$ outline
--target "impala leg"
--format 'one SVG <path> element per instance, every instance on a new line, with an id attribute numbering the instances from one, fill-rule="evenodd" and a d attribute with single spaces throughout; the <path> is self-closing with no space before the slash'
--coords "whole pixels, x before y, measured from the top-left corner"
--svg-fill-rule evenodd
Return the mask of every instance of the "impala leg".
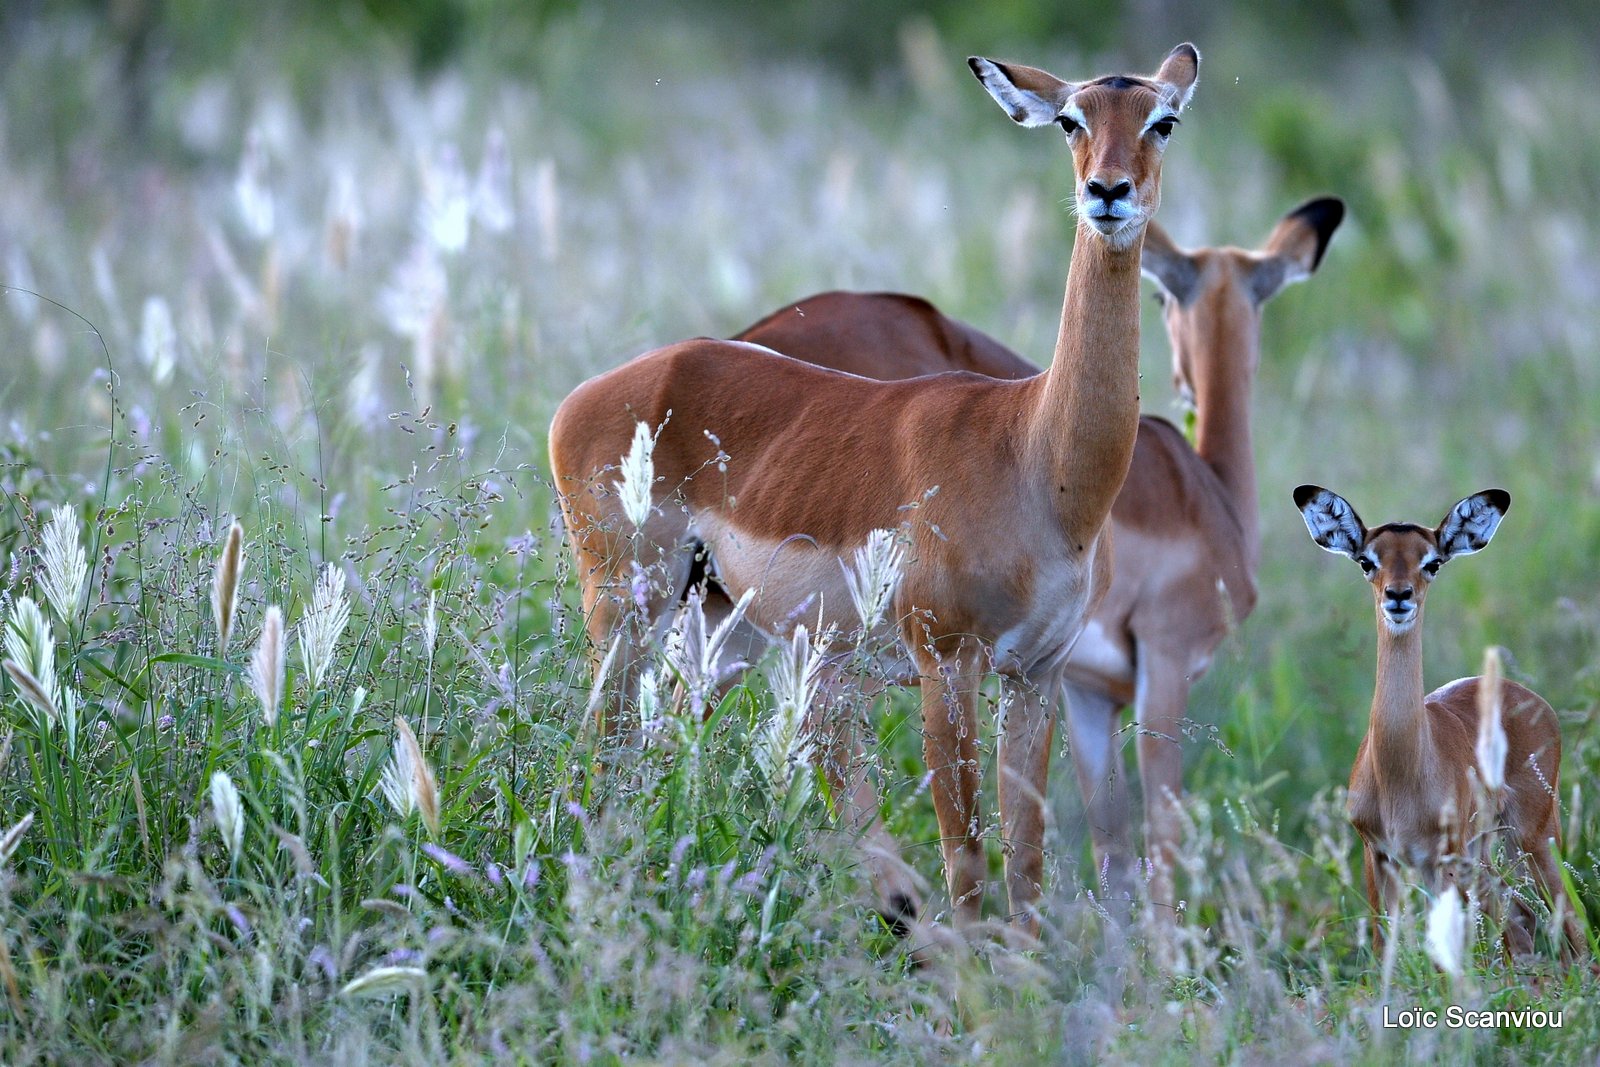
<path id="1" fill-rule="evenodd" d="M 923 663 L 921 684 L 924 733 L 924 758 L 930 774 L 930 789 L 939 825 L 954 923 L 959 927 L 971 925 L 981 917 L 981 897 L 986 874 L 986 863 L 979 834 L 978 794 L 981 780 L 974 692 L 978 679 L 976 653 L 963 647 L 940 663 Z"/>
<path id="2" fill-rule="evenodd" d="M 1573 905 L 1566 893 L 1556 849 L 1559 844 L 1559 833 L 1552 805 L 1552 813 L 1546 833 L 1519 843 L 1528 859 L 1534 876 L 1551 906 L 1553 915 L 1559 916 L 1562 934 L 1561 956 L 1564 961 L 1587 958 L 1589 954 L 1589 946 L 1582 927 L 1573 911 Z M 1530 912 L 1530 931 L 1533 929 Z"/>
<path id="3" fill-rule="evenodd" d="M 866 744 L 872 735 L 870 724 L 843 700 L 833 699 L 839 687 L 832 686 L 815 702 L 806 729 L 817 746 L 822 768 L 835 798 L 836 832 L 847 838 L 852 846 L 859 849 L 879 902 L 879 911 L 889 928 L 904 937 L 922 910 L 922 882 L 904 860 L 897 842 L 882 822 L 880 801 L 866 756 Z"/>
<path id="4" fill-rule="evenodd" d="M 1058 687 L 1054 677 L 1036 685 L 1003 681 L 1004 716 L 998 747 L 999 793 L 1006 880 L 1011 919 L 1030 935 L 1037 936 L 1039 923 L 1037 904 L 1042 892 L 1046 790 L 1054 727 L 1052 707 Z"/>
<path id="5" fill-rule="evenodd" d="M 1137 749 L 1140 777 L 1144 792 L 1146 849 L 1153 869 L 1149 890 L 1153 914 L 1160 920 L 1175 918 L 1176 898 L 1174 885 L 1181 825 L 1182 769 L 1181 722 L 1186 714 L 1190 683 L 1184 670 L 1172 659 L 1142 646 L 1136 674 L 1136 714 L 1139 731 Z"/>
<path id="6" fill-rule="evenodd" d="M 1386 858 L 1369 842 L 1364 842 L 1363 854 L 1364 876 L 1369 902 L 1374 914 L 1373 939 L 1374 951 L 1381 958 L 1384 952 L 1386 938 L 1384 922 L 1399 914 L 1402 897 L 1403 886 L 1394 863 Z"/>
<path id="7" fill-rule="evenodd" d="M 1103 693 L 1067 683 L 1064 687 L 1071 753 L 1090 831 L 1096 865 L 1105 878 L 1105 891 L 1118 910 L 1113 914 L 1120 920 L 1127 918 L 1126 904 L 1133 894 L 1133 856 L 1130 844 L 1130 805 L 1127 777 L 1116 733 L 1120 709 L 1114 700 Z"/>

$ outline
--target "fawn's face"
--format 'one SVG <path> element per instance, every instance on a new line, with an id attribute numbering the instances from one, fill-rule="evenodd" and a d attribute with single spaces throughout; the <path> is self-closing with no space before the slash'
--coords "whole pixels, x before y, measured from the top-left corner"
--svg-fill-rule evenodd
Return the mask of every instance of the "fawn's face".
<path id="1" fill-rule="evenodd" d="M 1297 487 L 1293 496 L 1314 541 L 1322 548 L 1354 559 L 1372 587 L 1380 625 L 1396 636 L 1410 630 L 1419 622 L 1427 589 L 1446 561 L 1482 550 L 1488 544 L 1510 504 L 1509 494 L 1499 489 L 1486 490 L 1458 501 L 1435 530 L 1409 523 L 1390 523 L 1368 531 L 1348 502 L 1333 492 L 1311 484 Z"/>
<path id="2" fill-rule="evenodd" d="M 1419 621 L 1428 587 L 1445 561 L 1438 551 L 1435 531 L 1407 523 L 1395 523 L 1382 526 L 1369 532 L 1355 559 L 1371 586 L 1379 618 L 1393 634 L 1403 633 Z"/>

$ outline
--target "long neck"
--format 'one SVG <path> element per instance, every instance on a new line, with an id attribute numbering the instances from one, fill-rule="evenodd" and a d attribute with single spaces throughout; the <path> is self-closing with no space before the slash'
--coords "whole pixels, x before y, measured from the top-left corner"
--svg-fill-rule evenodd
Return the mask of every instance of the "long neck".
<path id="1" fill-rule="evenodd" d="M 1106 520 L 1130 466 L 1138 422 L 1139 291 L 1142 232 L 1127 249 L 1115 250 L 1085 223 L 1080 223 L 1074 242 L 1054 358 L 1042 381 L 1029 418 L 1029 445 L 1058 502 L 1065 532 L 1082 542 L 1095 536 Z"/>
<path id="2" fill-rule="evenodd" d="M 1424 702 L 1421 629 L 1422 621 L 1420 615 L 1403 634 L 1393 634 L 1380 616 L 1376 683 L 1369 728 L 1369 754 L 1375 760 L 1379 783 L 1413 778 L 1425 769 L 1431 749 L 1431 738 Z"/>
<path id="3" fill-rule="evenodd" d="M 1239 316 L 1239 321 L 1217 324 L 1200 343 L 1211 347 L 1206 359 L 1195 359 L 1193 382 L 1196 406 L 1195 452 L 1216 472 L 1241 526 L 1246 556 L 1252 575 L 1259 568 L 1260 540 L 1258 488 L 1252 440 L 1251 397 L 1260 326 L 1253 316 Z"/>

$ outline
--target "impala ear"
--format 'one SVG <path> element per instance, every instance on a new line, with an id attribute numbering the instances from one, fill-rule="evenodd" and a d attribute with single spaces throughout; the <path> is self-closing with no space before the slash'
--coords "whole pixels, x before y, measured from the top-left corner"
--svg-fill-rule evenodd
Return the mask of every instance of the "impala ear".
<path id="1" fill-rule="evenodd" d="M 1188 104 L 1197 83 L 1200 55 L 1196 47 L 1188 42 L 1177 46 L 1170 52 L 1153 78 L 1172 92 L 1168 102 L 1176 111 L 1180 111 Z"/>
<path id="2" fill-rule="evenodd" d="M 1292 211 L 1279 222 L 1261 249 L 1263 256 L 1252 273 L 1250 283 L 1256 303 L 1266 302 L 1285 285 L 1306 279 L 1317 269 L 1331 239 L 1345 216 L 1345 202 L 1333 196 L 1308 201 Z"/>
<path id="3" fill-rule="evenodd" d="M 1186 304 L 1193 295 L 1199 270 L 1193 258 L 1179 248 L 1155 221 L 1147 223 L 1141 255 L 1141 269 L 1145 275 L 1155 281 L 1160 288 L 1180 305 Z"/>
<path id="4" fill-rule="evenodd" d="M 985 88 L 1014 121 L 1025 127 L 1036 127 L 1053 123 L 1060 115 L 1068 100 L 1078 87 L 1039 69 L 1017 64 L 1002 64 L 980 57 L 969 57 L 969 66 Z"/>
<path id="5" fill-rule="evenodd" d="M 1325 550 L 1356 559 L 1366 538 L 1366 528 L 1351 505 L 1337 494 L 1316 485 L 1304 484 L 1294 489 L 1294 500 L 1314 541 Z"/>
<path id="6" fill-rule="evenodd" d="M 1442 560 L 1474 553 L 1487 547 L 1510 505 L 1510 494 L 1500 489 L 1489 489 L 1465 498 L 1454 505 L 1436 531 L 1437 549 Z"/>

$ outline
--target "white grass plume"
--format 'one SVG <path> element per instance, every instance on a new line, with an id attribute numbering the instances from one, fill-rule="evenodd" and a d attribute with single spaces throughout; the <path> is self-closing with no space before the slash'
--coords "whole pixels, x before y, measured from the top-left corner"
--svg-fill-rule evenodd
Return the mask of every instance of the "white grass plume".
<path id="1" fill-rule="evenodd" d="M 238 584 L 246 558 L 242 548 L 243 529 L 239 522 L 234 522 L 229 529 L 213 575 L 211 599 L 214 623 L 217 631 L 217 658 L 224 658 L 236 616 Z"/>
<path id="2" fill-rule="evenodd" d="M 648 426 L 642 421 L 637 423 L 629 451 L 622 459 L 617 489 L 624 513 L 636 529 L 641 529 L 651 514 L 654 473 L 652 454 L 655 442 Z"/>
<path id="3" fill-rule="evenodd" d="M 676 672 L 688 695 L 691 709 L 697 718 L 702 714 L 711 695 L 723 681 L 749 666 L 742 661 L 723 662 L 723 647 L 735 627 L 742 618 L 756 591 L 748 589 L 723 621 L 708 636 L 701 592 L 694 588 L 689 594 L 678 625 L 668 636 L 664 650 L 667 663 Z"/>
<path id="4" fill-rule="evenodd" d="M 296 632 L 302 663 L 312 691 L 319 689 L 332 663 L 340 637 L 349 621 L 351 606 L 345 591 L 346 581 L 344 574 L 336 565 L 329 563 L 314 587 L 310 605 Z"/>
<path id="5" fill-rule="evenodd" d="M 876 529 L 869 534 L 866 544 L 856 549 L 852 567 L 840 561 L 852 601 L 865 633 L 870 633 L 880 624 L 891 603 L 901 577 L 905 556 L 904 547 L 898 543 L 895 532 L 887 529 Z"/>
<path id="6" fill-rule="evenodd" d="M 1491 646 L 1485 650 L 1483 676 L 1479 691 L 1479 721 L 1475 753 L 1480 779 L 1491 798 L 1503 789 L 1505 766 L 1508 753 L 1508 742 L 1503 723 L 1503 670 L 1501 649 Z"/>
<path id="7" fill-rule="evenodd" d="M 244 811 L 238 791 L 231 778 L 227 773 L 219 770 L 213 773 L 210 780 L 210 792 L 214 817 L 222 837 L 228 848 L 232 862 L 237 864 L 242 846 L 244 829 Z"/>
<path id="8" fill-rule="evenodd" d="M 380 998 L 407 991 L 427 982 L 427 973 L 424 968 L 412 966 L 381 966 L 371 969 L 347 983 L 340 990 L 340 995 L 361 998 Z"/>
<path id="9" fill-rule="evenodd" d="M 1429 909 L 1426 921 L 1425 946 L 1427 953 L 1442 970 L 1453 979 L 1460 977 L 1462 970 L 1463 951 L 1466 933 L 1466 919 L 1460 895 L 1454 888 L 1445 887 L 1435 899 Z"/>
<path id="10" fill-rule="evenodd" d="M 42 564 L 42 573 L 39 580 L 41 590 L 60 619 L 70 625 L 81 600 L 88 572 L 87 560 L 81 544 L 79 519 L 76 510 L 65 504 L 53 508 L 51 518 L 42 531 L 40 552 Z"/>
<path id="11" fill-rule="evenodd" d="M 140 334 L 140 353 L 145 364 L 149 369 L 152 381 L 159 386 L 171 379 L 176 365 L 177 333 L 169 304 L 161 296 L 149 296 L 142 307 Z"/>
<path id="12" fill-rule="evenodd" d="M 829 633 L 820 634 L 813 642 L 804 626 L 797 626 L 789 641 L 780 646 L 779 653 L 767 673 L 775 704 L 772 716 L 758 729 L 754 742 L 754 756 L 767 780 L 780 811 L 790 802 L 792 790 L 801 790 L 800 803 L 809 795 L 813 780 L 807 772 L 813 761 L 814 746 L 805 733 L 805 718 L 820 686 L 825 649 L 832 639 Z"/>
<path id="13" fill-rule="evenodd" d="M 20 845 L 22 839 L 34 821 L 34 814 L 30 812 L 17 823 L 0 835 L 0 868 L 4 867 L 15 853 Z"/>
<path id="14" fill-rule="evenodd" d="M 259 641 L 249 663 L 248 676 L 251 688 L 260 703 L 263 720 L 269 728 L 276 724 L 280 706 L 284 679 L 285 653 L 282 611 L 276 604 L 267 608 Z"/>
<path id="15" fill-rule="evenodd" d="M 46 724 L 52 726 L 59 720 L 60 694 L 54 662 L 54 639 L 49 623 L 35 601 L 25 596 L 15 600 L 5 627 L 4 644 L 6 660 L 5 670 L 17 684 L 31 704 L 46 717 Z"/>
<path id="16" fill-rule="evenodd" d="M 408 818 L 413 811 L 419 812 L 430 833 L 437 838 L 440 828 L 439 797 L 436 779 L 423 754 L 414 732 L 403 718 L 395 716 L 396 739 L 390 761 L 380 776 L 380 790 L 401 819 Z"/>

